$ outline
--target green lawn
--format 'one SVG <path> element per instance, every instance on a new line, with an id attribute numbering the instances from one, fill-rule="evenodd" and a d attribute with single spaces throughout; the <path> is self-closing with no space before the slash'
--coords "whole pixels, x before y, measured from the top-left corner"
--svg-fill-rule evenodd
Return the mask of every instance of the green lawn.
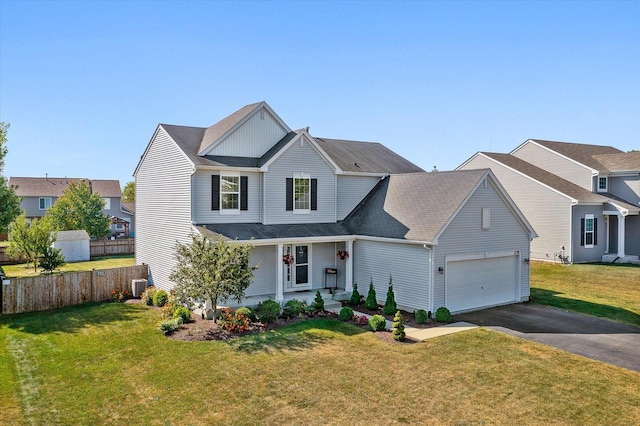
<path id="1" fill-rule="evenodd" d="M 75 272 L 86 271 L 94 269 L 106 269 L 130 266 L 135 266 L 135 255 L 125 255 L 123 256 L 108 256 L 95 258 L 89 261 L 82 262 L 68 263 L 55 271 L 57 272 Z M 16 265 L 6 265 L 2 267 L 7 277 L 16 278 L 38 276 L 42 274 L 40 267 L 35 272 L 32 264 L 20 264 Z"/>
<path id="2" fill-rule="evenodd" d="M 158 311 L 138 304 L 92 304 L 50 312 L 0 317 L 0 424 L 361 424 L 426 423 L 449 424 L 533 424 L 549 423 L 594 424 L 635 424 L 640 416 L 640 374 L 485 329 L 476 329 L 414 344 L 400 345 L 384 343 L 373 334 L 334 320 L 315 320 L 262 334 L 224 342 L 181 342 L 168 339 L 155 329 L 160 317 Z"/>
<path id="3" fill-rule="evenodd" d="M 610 319 L 629 324 L 640 326 L 640 266 L 634 265 L 578 264 L 569 265 L 541 262 L 531 262 L 531 298 L 533 302 Z"/>

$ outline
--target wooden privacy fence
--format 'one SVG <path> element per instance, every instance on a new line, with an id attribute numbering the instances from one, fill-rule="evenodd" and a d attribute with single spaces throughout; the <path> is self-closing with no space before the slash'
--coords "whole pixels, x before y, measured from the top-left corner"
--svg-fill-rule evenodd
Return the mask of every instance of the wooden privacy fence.
<path id="1" fill-rule="evenodd" d="M 0 313 L 5 314 L 50 310 L 69 306 L 110 299 L 112 291 L 119 288 L 131 291 L 133 279 L 148 279 L 148 265 L 143 264 L 136 266 L 52 275 L 24 278 L 11 278 L 8 285 L 2 284 L 1 288 L 2 296 Z"/>
<path id="2" fill-rule="evenodd" d="M 107 240 L 100 240 L 90 241 L 90 257 L 98 257 L 114 255 L 124 255 L 135 254 L 135 238 L 123 238 L 125 239 Z M 6 247 L 0 247 L 0 265 L 4 265 L 26 263 L 26 258 L 18 259 L 10 257 L 6 253 Z"/>

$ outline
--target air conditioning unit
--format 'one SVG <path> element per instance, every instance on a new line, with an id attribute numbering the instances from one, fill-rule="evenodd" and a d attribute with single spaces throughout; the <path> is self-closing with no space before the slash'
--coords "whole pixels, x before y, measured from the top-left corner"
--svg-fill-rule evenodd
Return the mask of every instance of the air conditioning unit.
<path id="1" fill-rule="evenodd" d="M 132 293 L 134 298 L 139 298 L 148 286 L 148 280 L 146 279 L 133 279 L 132 282 Z"/>

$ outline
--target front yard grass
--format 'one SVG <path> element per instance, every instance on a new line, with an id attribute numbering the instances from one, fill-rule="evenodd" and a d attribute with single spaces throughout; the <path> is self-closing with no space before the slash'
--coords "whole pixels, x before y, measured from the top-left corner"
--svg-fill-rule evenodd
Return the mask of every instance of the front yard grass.
<path id="1" fill-rule="evenodd" d="M 90 304 L 51 312 L 0 316 L 0 424 L 390 424 L 394 423 L 479 424 L 529 424 L 552 423 L 591 424 L 635 424 L 640 416 L 640 374 L 485 329 L 468 331 L 413 344 L 387 344 L 371 333 L 335 320 L 321 319 L 308 321 L 277 330 L 227 341 L 186 342 L 167 339 L 156 329 L 159 312 L 140 304 Z"/>
<path id="2" fill-rule="evenodd" d="M 531 262 L 531 300 L 536 303 L 610 319 L 624 323 L 640 326 L 640 266 L 632 265 L 582 264 L 565 265 L 542 262 Z"/>
<path id="3" fill-rule="evenodd" d="M 123 267 L 135 265 L 135 255 L 122 255 L 120 256 L 112 256 L 98 257 L 88 261 L 68 263 L 58 269 L 53 273 L 66 272 L 74 272 L 89 271 L 93 269 L 106 269 Z M 14 278 L 39 276 L 43 273 L 41 267 L 35 272 L 32 264 L 18 264 L 16 265 L 4 265 L 3 269 L 7 277 Z"/>

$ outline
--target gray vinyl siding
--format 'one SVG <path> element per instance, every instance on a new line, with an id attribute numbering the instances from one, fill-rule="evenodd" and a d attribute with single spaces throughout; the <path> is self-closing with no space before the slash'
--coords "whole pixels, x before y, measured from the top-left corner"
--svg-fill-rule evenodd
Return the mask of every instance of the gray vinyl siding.
<path id="1" fill-rule="evenodd" d="M 245 157 L 260 157 L 288 133 L 267 111 L 264 111 L 264 118 L 261 118 L 261 113 L 259 110 L 257 113 L 214 148 L 210 155 L 234 156 Z"/>
<path id="2" fill-rule="evenodd" d="M 430 271 L 430 265 L 429 261 L 430 251 L 421 245 L 372 241 L 364 240 L 356 240 L 354 244 L 354 283 L 358 283 L 358 291 L 366 298 L 371 280 L 373 281 L 378 303 L 384 304 L 388 288 L 390 275 L 392 275 L 395 300 L 399 308 L 410 310 L 424 309 L 429 311 Z"/>
<path id="3" fill-rule="evenodd" d="M 337 220 L 343 220 L 374 187 L 379 182 L 380 178 L 378 177 L 344 175 L 339 175 L 337 178 Z"/>
<path id="4" fill-rule="evenodd" d="M 629 203 L 637 206 L 640 205 L 640 176 L 613 176 L 608 179 L 609 190 L 608 192 L 625 200 Z"/>
<path id="5" fill-rule="evenodd" d="M 248 210 L 244 211 L 240 211 L 236 214 L 227 214 L 223 213 L 219 210 L 215 211 L 211 210 L 212 184 L 212 174 L 225 175 L 224 171 L 199 170 L 195 173 L 193 181 L 194 185 L 193 191 L 194 195 L 194 209 L 195 213 L 194 218 L 195 223 L 256 223 L 261 222 L 262 214 L 262 197 L 261 178 L 260 173 L 252 172 L 240 172 L 239 175 L 248 176 Z M 239 172 L 233 172 L 233 176 Z"/>
<path id="6" fill-rule="evenodd" d="M 439 238 L 434 250 L 433 268 L 436 272 L 439 267 L 445 268 L 445 256 L 453 254 L 472 254 L 502 251 L 514 251 L 519 250 L 522 259 L 529 258 L 529 237 L 526 231 L 491 183 L 479 187 L 449 224 Z M 434 272 L 434 309 L 445 305 L 445 275 Z M 528 300 L 529 294 L 529 265 L 523 262 L 521 266 L 520 281 L 520 300 Z M 482 230 L 482 208 L 490 208 L 490 225 L 489 229 Z"/>
<path id="7" fill-rule="evenodd" d="M 558 260 L 557 255 L 565 246 L 565 254 L 569 254 L 571 249 L 571 200 L 547 187 L 511 170 L 496 162 L 482 156 L 478 156 L 464 166 L 464 169 L 490 168 L 494 174 L 529 222 L 539 236 L 531 241 L 531 258 L 540 260 L 551 261 Z"/>
<path id="8" fill-rule="evenodd" d="M 274 295 L 276 291 L 276 281 L 277 275 L 276 266 L 278 261 L 277 256 L 277 246 L 259 246 L 252 249 L 250 263 L 252 265 L 258 265 L 258 269 L 254 271 L 254 280 L 245 293 L 246 296 Z"/>
<path id="9" fill-rule="evenodd" d="M 124 213 L 121 209 L 121 197 L 104 197 L 106 198 L 110 198 L 110 209 L 103 210 L 104 214 L 110 217 L 114 216 L 119 218 L 124 219 L 129 221 L 129 233 L 135 232 L 135 225 L 134 216 Z M 110 229 L 113 234 L 124 232 L 124 228 L 120 230 L 116 229 L 116 225 L 111 225 Z"/>
<path id="10" fill-rule="evenodd" d="M 335 243 L 323 243 L 319 244 L 313 244 L 312 249 L 312 289 L 319 289 L 324 288 L 325 268 L 339 268 L 337 276 L 338 288 L 344 288 L 344 267 L 345 261 L 338 261 L 336 256 Z M 334 280 L 336 276 L 332 275 L 327 277 L 327 287 L 335 287 Z"/>
<path id="11" fill-rule="evenodd" d="M 636 215 L 632 216 L 627 216 L 625 219 L 625 234 L 626 238 L 625 243 L 625 255 L 631 255 L 640 256 L 640 216 Z"/>
<path id="12" fill-rule="evenodd" d="M 191 222 L 191 179 L 192 165 L 164 130 L 160 127 L 149 147 L 136 173 L 136 213 L 137 217 L 136 246 L 136 264 L 149 264 L 151 281 L 159 288 L 170 290 L 174 284 L 168 280 L 170 273 L 175 264 L 174 254 L 177 241 L 185 244 L 190 242 Z"/>
<path id="13" fill-rule="evenodd" d="M 603 210 L 603 206 L 586 206 L 578 205 L 573 207 L 573 221 L 572 225 L 573 235 L 573 239 L 572 262 L 577 263 L 598 261 L 602 261 L 602 255 L 605 254 L 606 243 L 605 239 L 606 235 L 606 225 L 604 219 Z M 597 244 L 592 248 L 586 248 L 580 245 L 581 241 L 581 220 L 587 214 L 593 214 L 595 219 L 597 219 Z M 617 246 L 611 247 L 610 251 L 617 252 Z"/>
<path id="14" fill-rule="evenodd" d="M 540 168 L 548 171 L 580 186 L 592 192 L 592 173 L 590 169 L 566 158 L 552 152 L 545 148 L 530 142 L 528 142 L 511 154 Z"/>
<path id="15" fill-rule="evenodd" d="M 266 197 L 266 207 L 265 224 L 300 223 L 328 223 L 336 221 L 335 208 L 336 198 L 335 194 L 336 176 L 330 166 L 326 163 L 309 143 L 305 140 L 303 147 L 298 140 L 269 166 L 269 170 L 265 173 Z M 296 214 L 291 211 L 286 211 L 286 178 L 291 178 L 294 172 L 308 173 L 312 179 L 317 179 L 318 209 L 307 214 Z"/>
<path id="16" fill-rule="evenodd" d="M 39 200 L 41 197 L 23 197 L 20 206 L 23 212 L 24 211 L 27 218 L 36 218 L 44 216 L 48 210 L 39 210 Z M 42 197 L 44 198 L 51 198 L 52 206 L 56 201 L 58 197 Z"/>

